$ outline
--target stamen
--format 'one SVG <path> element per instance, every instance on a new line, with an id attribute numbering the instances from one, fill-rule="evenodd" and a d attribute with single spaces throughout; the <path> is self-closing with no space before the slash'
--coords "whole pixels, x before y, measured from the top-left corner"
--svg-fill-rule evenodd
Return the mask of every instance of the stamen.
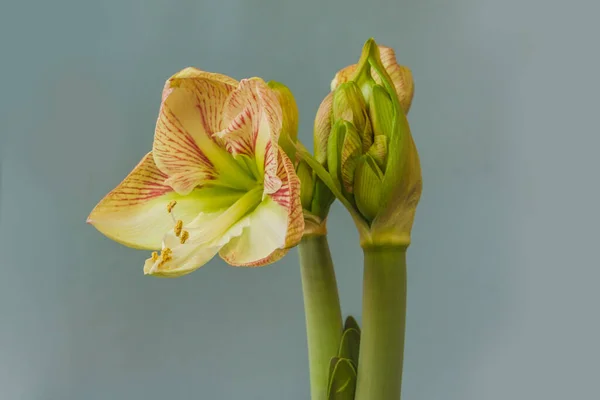
<path id="1" fill-rule="evenodd" d="M 164 248 L 161 253 L 160 257 L 160 261 L 156 267 L 157 270 L 159 268 L 172 259 L 172 250 L 169 248 Z"/>
<path id="2" fill-rule="evenodd" d="M 169 248 L 164 248 L 159 255 L 156 251 L 152 253 L 152 260 L 154 261 L 154 265 L 150 268 L 149 274 L 153 274 L 154 273 L 166 263 L 172 259 L 172 250 Z"/>
<path id="3" fill-rule="evenodd" d="M 167 206 L 167 211 L 170 213 L 177 203 L 177 201 L 175 200 L 173 200 L 169 202 Z"/>
<path id="4" fill-rule="evenodd" d="M 172 250 L 169 248 L 164 248 L 161 253 L 161 259 L 163 260 L 167 260 L 171 258 L 172 254 Z"/>
<path id="5" fill-rule="evenodd" d="M 183 231 L 181 234 L 180 243 L 183 244 L 184 244 L 189 237 L 189 232 L 187 231 Z"/>
<path id="6" fill-rule="evenodd" d="M 174 230 L 176 236 L 179 237 L 181 234 L 183 226 L 183 222 L 182 220 L 178 220 L 176 223 Z"/>

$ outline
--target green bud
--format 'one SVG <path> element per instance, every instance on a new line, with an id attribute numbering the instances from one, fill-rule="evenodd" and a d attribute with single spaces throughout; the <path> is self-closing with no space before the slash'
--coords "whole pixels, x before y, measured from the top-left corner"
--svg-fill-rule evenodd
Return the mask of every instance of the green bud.
<path id="1" fill-rule="evenodd" d="M 351 213 L 360 233 L 362 246 L 380 244 L 406 245 L 410 243 L 410 231 L 421 192 L 422 181 L 418 155 L 406 117 L 413 94 L 414 85 L 410 71 L 397 63 L 393 49 L 377 45 L 372 38 L 365 43 L 359 62 L 340 70 L 332 80 L 332 90 L 319 107 L 314 129 L 315 158 L 308 162 L 318 177 L 314 186 L 311 210 L 325 210 L 316 200 L 321 192 L 324 198 L 334 194 Z M 330 203 L 325 203 L 327 211 Z"/>
<path id="2" fill-rule="evenodd" d="M 384 135 L 389 138 L 393 134 L 395 113 L 396 114 L 392 100 L 390 96 L 384 87 L 380 85 L 374 85 L 373 87 L 372 96 L 369 102 L 369 114 L 373 130 L 375 136 Z"/>
<path id="3" fill-rule="evenodd" d="M 338 357 L 334 357 L 330 360 L 329 375 L 329 381 L 327 395 L 327 400 L 353 400 L 355 397 L 357 378 L 357 366 L 349 359 Z"/>
<path id="4" fill-rule="evenodd" d="M 372 87 L 377 84 L 372 74 L 372 55 L 378 50 L 371 45 L 368 41 L 363 48 L 363 51 L 357 64 L 353 79 L 360 88 L 364 98 L 368 104 L 372 95 Z"/>
<path id="5" fill-rule="evenodd" d="M 352 183 L 354 178 L 353 176 L 357 158 L 361 155 L 362 145 L 361 139 L 352 123 L 345 120 L 339 120 L 334 126 L 328 143 L 327 160 L 327 166 L 330 174 L 339 188 L 343 188 L 347 193 L 353 193 Z"/>
<path id="6" fill-rule="evenodd" d="M 377 135 L 372 146 L 369 149 L 367 153 L 372 156 L 375 161 L 382 171 L 385 172 L 386 168 L 387 156 L 388 149 L 387 148 L 388 138 L 383 135 Z"/>
<path id="7" fill-rule="evenodd" d="M 367 118 L 364 129 L 360 134 L 360 135 L 362 142 L 363 153 L 368 151 L 368 149 L 372 146 L 374 139 L 373 131 L 372 128 L 372 124 L 369 118 Z"/>
<path id="8" fill-rule="evenodd" d="M 359 158 L 362 154 L 362 146 L 361 139 L 352 126 L 347 127 L 347 128 L 341 150 L 340 167 L 341 179 L 344 190 L 349 193 L 353 192 L 354 175 L 357 163 Z"/>
<path id="9" fill-rule="evenodd" d="M 351 123 L 344 120 L 338 120 L 331 130 L 327 145 L 327 157 L 326 155 L 327 168 L 335 183 L 339 190 L 341 187 L 340 173 L 341 167 L 341 150 L 348 127 Z"/>
<path id="10" fill-rule="evenodd" d="M 350 81 L 350 82 L 343 83 L 335 89 L 333 101 L 333 121 L 337 121 L 341 119 L 352 122 L 356 129 L 360 132 L 364 131 L 367 118 L 366 113 L 366 103 L 360 90 L 360 89 L 354 82 Z"/>
<path id="11" fill-rule="evenodd" d="M 268 85 L 276 95 L 279 101 L 283 114 L 282 129 L 279 141 L 280 146 L 292 161 L 294 164 L 296 155 L 295 143 L 297 142 L 298 126 L 298 110 L 296 102 L 292 93 L 288 87 L 276 81 L 269 81 Z"/>
<path id="12" fill-rule="evenodd" d="M 370 222 L 374 219 L 382 205 L 382 187 L 383 173 L 380 169 L 375 161 L 371 156 L 367 154 L 360 159 L 356 167 L 354 182 L 354 195 L 356 204 L 358 209 L 365 218 Z"/>
<path id="13" fill-rule="evenodd" d="M 373 142 L 373 134 L 367 111 L 367 105 L 360 89 L 355 82 L 351 81 L 340 84 L 333 93 L 332 115 L 332 119 L 334 123 L 340 120 L 344 120 L 352 123 L 360 137 L 362 142 L 363 152 L 366 152 Z"/>
<path id="14" fill-rule="evenodd" d="M 298 165 L 296 173 L 301 183 L 300 195 L 302 207 L 307 210 L 310 210 L 313 198 L 314 188 L 315 183 L 314 181 L 312 169 L 308 165 L 306 162 L 301 160 Z"/>

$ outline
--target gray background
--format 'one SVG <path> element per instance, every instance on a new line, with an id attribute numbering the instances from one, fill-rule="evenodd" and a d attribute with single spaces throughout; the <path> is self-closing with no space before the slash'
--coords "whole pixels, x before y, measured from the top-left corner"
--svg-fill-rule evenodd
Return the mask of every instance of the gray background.
<path id="1" fill-rule="evenodd" d="M 491 0 L 419 1 L 122 1 L 4 1 L 0 7 L 1 74 L 0 299 L 0 399 L 307 399 L 309 391 L 300 280 L 296 250 L 275 266 L 253 270 L 235 269 L 216 259 L 192 275 L 171 281 L 142 276 L 142 263 L 148 254 L 115 244 L 84 223 L 94 204 L 126 175 L 150 147 L 163 81 L 188 64 L 240 78 L 255 75 L 284 82 L 295 92 L 301 113 L 301 139 L 310 146 L 313 115 L 336 70 L 357 60 L 363 42 L 370 36 L 396 49 L 401 62 L 413 68 L 417 90 L 409 120 L 421 155 L 425 187 L 409 255 L 409 302 L 404 397 L 411 400 L 590 399 L 599 397 L 598 245 L 600 218 L 598 106 L 600 59 L 598 51 L 598 4 L 594 1 Z M 338 204 L 331 213 L 330 236 L 345 313 L 360 314 L 361 255 L 352 221 Z"/>

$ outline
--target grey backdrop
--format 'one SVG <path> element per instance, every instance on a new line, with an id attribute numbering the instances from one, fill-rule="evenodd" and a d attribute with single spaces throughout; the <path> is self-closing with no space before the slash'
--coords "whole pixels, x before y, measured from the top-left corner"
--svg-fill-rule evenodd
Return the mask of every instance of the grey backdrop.
<path id="1" fill-rule="evenodd" d="M 301 114 L 301 139 L 310 147 L 313 116 L 336 70 L 357 60 L 362 44 L 369 36 L 396 49 L 401 62 L 413 68 L 417 90 L 409 120 L 421 155 L 425 186 L 409 255 L 409 302 L 404 397 L 411 400 L 599 399 L 598 238 L 600 219 L 598 105 L 600 58 L 598 51 L 598 2 L 524 0 L 318 1 L 202 1 L 4 1 L 0 7 L 1 74 L 0 301 L 0 400 L 141 399 L 309 399 L 302 298 L 296 250 L 275 266 L 252 270 L 235 269 L 216 259 L 192 275 L 171 281 L 142 276 L 142 263 L 148 253 L 121 247 L 84 223 L 94 204 L 124 177 L 150 147 L 164 79 L 188 65 L 241 78 L 254 75 L 285 82 L 296 94 Z M 330 239 L 345 313 L 360 314 L 361 256 L 353 223 L 338 204 L 330 217 Z"/>

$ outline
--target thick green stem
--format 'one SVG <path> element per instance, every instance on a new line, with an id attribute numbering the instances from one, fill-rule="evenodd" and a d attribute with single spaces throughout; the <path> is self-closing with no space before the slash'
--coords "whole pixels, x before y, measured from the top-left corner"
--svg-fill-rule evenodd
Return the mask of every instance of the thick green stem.
<path id="1" fill-rule="evenodd" d="M 342 333 L 343 327 L 340 305 L 335 274 L 326 236 L 322 235 L 310 235 L 304 237 L 299 245 L 299 251 L 306 320 L 311 389 L 311 400 L 327 400 L 327 395 L 329 366 L 331 358 L 337 355 Z"/>
<path id="2" fill-rule="evenodd" d="M 356 400 L 399 400 L 401 393 L 402 370 L 403 362 L 406 307 L 406 246 L 394 246 L 392 247 L 370 247 L 364 249 L 364 266 L 362 326 L 357 383 Z"/>

